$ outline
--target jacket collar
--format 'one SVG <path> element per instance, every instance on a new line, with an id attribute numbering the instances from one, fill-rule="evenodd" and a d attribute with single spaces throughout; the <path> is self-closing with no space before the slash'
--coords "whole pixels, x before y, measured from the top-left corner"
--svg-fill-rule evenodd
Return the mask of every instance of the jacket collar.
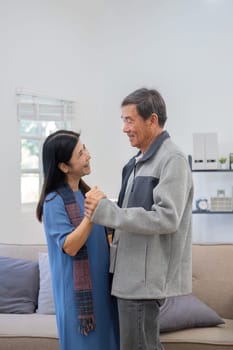
<path id="1" fill-rule="evenodd" d="M 118 205 L 121 207 L 123 201 L 125 190 L 127 185 L 128 179 L 135 166 L 136 162 L 136 158 L 142 153 L 139 151 L 136 156 L 135 156 L 129 160 L 128 164 L 123 168 L 122 179 L 122 186 L 119 194 L 118 201 Z M 159 148 L 166 139 L 170 137 L 170 136 L 167 131 L 163 131 L 154 141 L 151 145 L 147 151 L 143 156 L 143 157 L 138 160 L 138 163 L 144 162 L 150 158 Z"/>
<path id="2" fill-rule="evenodd" d="M 144 162 L 146 161 L 154 155 L 165 140 L 170 137 L 169 133 L 167 131 L 163 131 L 153 142 L 149 148 L 145 153 L 138 161 L 138 163 L 140 162 Z M 142 153 L 140 152 L 135 156 L 137 157 Z"/>

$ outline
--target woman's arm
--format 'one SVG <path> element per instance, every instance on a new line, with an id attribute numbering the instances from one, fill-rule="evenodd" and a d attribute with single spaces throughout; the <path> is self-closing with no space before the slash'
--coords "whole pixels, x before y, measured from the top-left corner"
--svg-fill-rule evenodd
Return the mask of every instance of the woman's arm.
<path id="1" fill-rule="evenodd" d="M 63 245 L 63 249 L 65 253 L 71 256 L 75 256 L 77 253 L 85 243 L 88 238 L 89 235 L 93 225 L 91 221 L 86 217 L 84 217 L 82 221 L 78 227 L 73 231 L 69 234 L 67 236 L 65 240 Z"/>
<path id="2" fill-rule="evenodd" d="M 99 199 L 104 198 L 107 196 L 95 186 L 95 187 L 90 190 L 86 195 L 87 197 L 92 196 L 95 198 L 95 203 L 94 207 L 89 214 L 89 216 L 85 210 L 85 216 L 81 223 L 80 224 L 74 231 L 67 235 L 63 246 L 63 250 L 69 255 L 73 256 L 77 254 L 77 253 L 85 243 L 88 238 L 89 235 L 93 225 L 90 219 L 92 213 L 97 204 Z"/>

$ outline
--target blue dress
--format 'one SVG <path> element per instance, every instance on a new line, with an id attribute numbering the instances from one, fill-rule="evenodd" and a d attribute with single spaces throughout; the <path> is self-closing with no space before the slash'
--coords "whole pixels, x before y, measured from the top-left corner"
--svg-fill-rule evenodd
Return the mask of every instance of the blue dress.
<path id="1" fill-rule="evenodd" d="M 62 251 L 62 248 L 66 237 L 74 228 L 71 224 L 67 215 L 62 198 L 57 193 L 50 193 L 47 197 L 43 207 L 43 220 L 48 246 L 49 257 L 51 269 L 52 281 L 60 346 L 61 350 L 119 350 L 119 339 L 118 318 L 116 300 L 110 294 L 109 257 L 109 248 L 107 242 L 104 228 L 98 225 L 94 225 L 87 241 L 88 254 L 89 258 L 93 291 L 94 311 L 96 324 L 96 328 L 86 336 L 82 335 L 79 331 L 77 308 L 74 301 L 73 284 L 73 258 Z M 84 198 L 80 190 L 73 192 L 83 214 L 84 208 Z"/>

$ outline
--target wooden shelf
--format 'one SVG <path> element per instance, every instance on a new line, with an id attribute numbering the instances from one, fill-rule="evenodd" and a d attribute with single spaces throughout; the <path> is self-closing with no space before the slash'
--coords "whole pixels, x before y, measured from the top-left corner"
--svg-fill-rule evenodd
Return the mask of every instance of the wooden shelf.
<path id="1" fill-rule="evenodd" d="M 229 168 L 223 169 L 217 168 L 219 169 L 192 169 L 192 157 L 190 154 L 188 157 L 189 163 L 192 173 L 229 173 L 233 174 L 233 169 Z M 193 214 L 203 214 L 207 215 L 226 214 L 233 214 L 233 211 L 225 211 L 217 210 L 219 211 L 207 210 L 202 210 L 204 211 L 198 210 L 197 209 L 192 211 Z"/>
<path id="2" fill-rule="evenodd" d="M 207 169 L 197 170 L 193 170 L 191 169 L 192 172 L 206 172 L 204 173 L 209 172 L 217 172 L 215 173 L 220 172 L 233 172 L 233 170 L 231 169 Z"/>
<path id="3" fill-rule="evenodd" d="M 233 211 L 210 211 L 208 210 L 206 211 L 202 210 L 204 211 L 193 210 L 192 213 L 195 214 L 233 214 Z"/>

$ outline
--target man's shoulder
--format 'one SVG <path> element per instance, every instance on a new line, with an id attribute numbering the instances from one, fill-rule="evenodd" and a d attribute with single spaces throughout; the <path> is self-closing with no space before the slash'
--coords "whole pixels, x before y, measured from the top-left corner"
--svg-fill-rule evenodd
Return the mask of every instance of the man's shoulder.
<path id="1" fill-rule="evenodd" d="M 169 164 L 173 166 L 171 167 L 177 166 L 181 171 L 182 167 L 184 169 L 190 169 L 187 156 L 170 138 L 166 140 L 165 140 L 163 144 L 160 148 L 156 157 L 156 159 L 158 163 L 162 167 Z"/>
<path id="2" fill-rule="evenodd" d="M 186 159 L 187 158 L 183 151 L 180 148 L 171 138 L 167 138 L 162 145 L 161 150 L 162 152 L 166 153 L 171 156 L 177 155 L 178 156 Z"/>

